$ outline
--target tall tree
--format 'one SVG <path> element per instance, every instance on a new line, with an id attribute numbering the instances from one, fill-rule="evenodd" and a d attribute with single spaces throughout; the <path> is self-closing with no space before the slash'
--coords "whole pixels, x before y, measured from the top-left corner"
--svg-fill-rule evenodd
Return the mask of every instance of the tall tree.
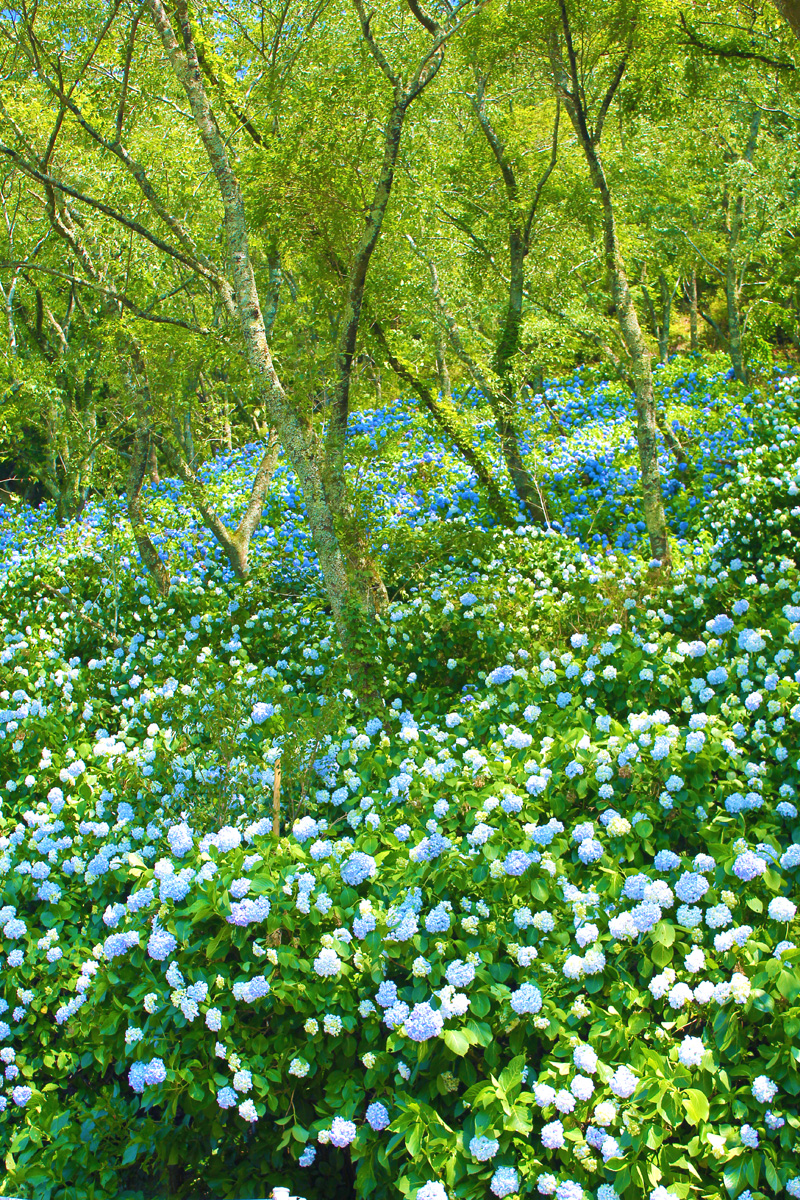
<path id="1" fill-rule="evenodd" d="M 600 152 L 600 146 L 606 119 L 616 96 L 634 46 L 636 14 L 629 21 L 623 48 L 597 101 L 595 110 L 590 112 L 591 85 L 587 77 L 587 60 L 576 53 L 571 20 L 565 0 L 559 0 L 559 22 L 553 29 L 550 40 L 550 59 L 556 90 L 566 108 L 602 206 L 605 268 L 622 336 L 629 358 L 635 393 L 638 444 L 645 520 L 653 560 L 666 567 L 670 565 L 671 557 L 658 462 L 658 434 L 650 352 L 644 339 L 629 284 L 627 271 L 618 233 L 612 192 Z M 598 63 L 589 59 L 589 70 Z"/>

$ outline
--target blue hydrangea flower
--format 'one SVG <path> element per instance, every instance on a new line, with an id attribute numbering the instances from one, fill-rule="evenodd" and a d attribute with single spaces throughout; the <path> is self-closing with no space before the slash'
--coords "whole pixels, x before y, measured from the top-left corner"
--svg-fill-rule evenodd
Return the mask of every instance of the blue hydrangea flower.
<path id="1" fill-rule="evenodd" d="M 370 1104 L 366 1111 L 366 1119 L 371 1128 L 376 1132 L 381 1131 L 389 1126 L 390 1120 L 389 1113 L 386 1107 L 380 1102 L 377 1101 Z"/>
<path id="2" fill-rule="evenodd" d="M 500 1166 L 495 1172 L 490 1183 L 490 1191 L 496 1196 L 500 1198 L 506 1197 L 515 1193 L 519 1190 L 519 1177 L 515 1168 L 508 1166 Z"/>
<path id="3" fill-rule="evenodd" d="M 427 1002 L 417 1003 L 405 1019 L 404 1024 L 407 1036 L 417 1042 L 422 1042 L 440 1035 L 443 1028 L 443 1018 L 440 1011 L 433 1010 Z"/>
<path id="4" fill-rule="evenodd" d="M 519 1014 L 540 1012 L 542 1005 L 542 998 L 540 990 L 534 985 L 529 983 L 523 983 L 520 988 L 511 993 L 510 1002 L 512 1009 Z"/>
<path id="5" fill-rule="evenodd" d="M 495 1157 L 499 1149 L 499 1142 L 495 1139 L 482 1135 L 472 1137 L 469 1143 L 469 1153 L 478 1161 L 488 1161 Z"/>
<path id="6" fill-rule="evenodd" d="M 355 1139 L 357 1135 L 357 1130 L 354 1122 L 342 1118 L 337 1116 L 333 1118 L 330 1134 L 330 1140 L 333 1145 L 339 1148 L 343 1148 L 351 1144 Z"/>
<path id="7" fill-rule="evenodd" d="M 733 864 L 733 870 L 737 877 L 744 882 L 748 882 L 763 874 L 767 868 L 767 863 L 765 859 L 748 850 L 738 855 Z"/>
<path id="8" fill-rule="evenodd" d="M 448 1200 L 447 1193 L 443 1185 L 437 1181 L 427 1181 L 416 1191 L 416 1200 Z"/>
<path id="9" fill-rule="evenodd" d="M 449 984 L 457 988 L 464 988 L 469 986 L 475 979 L 475 965 L 460 960 L 456 960 L 449 964 L 446 970 L 446 977 Z"/>
<path id="10" fill-rule="evenodd" d="M 425 928 L 428 933 L 438 933 L 445 932 L 450 929 L 451 921 L 450 914 L 447 909 L 443 904 L 439 904 L 425 917 Z"/>
<path id="11" fill-rule="evenodd" d="M 358 886 L 367 879 L 375 876 L 377 869 L 375 859 L 369 855 L 362 852 L 356 851 L 340 865 L 340 872 L 343 882 L 352 887 Z"/>

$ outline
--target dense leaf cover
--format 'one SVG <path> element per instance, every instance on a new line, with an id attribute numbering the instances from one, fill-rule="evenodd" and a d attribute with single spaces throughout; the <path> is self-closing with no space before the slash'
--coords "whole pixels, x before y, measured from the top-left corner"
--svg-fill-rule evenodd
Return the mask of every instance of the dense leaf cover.
<path id="1" fill-rule="evenodd" d="M 800 953 L 793 941 L 800 846 L 800 577 L 793 557 L 800 528 L 800 382 L 792 376 L 751 394 L 684 361 L 662 372 L 662 393 L 694 461 L 691 491 L 663 453 L 664 491 L 679 550 L 671 579 L 652 578 L 642 557 L 629 403 L 612 386 L 575 379 L 530 402 L 530 455 L 553 502 L 550 532 L 494 526 L 467 472 L 423 426 L 410 403 L 352 418 L 349 457 L 394 596 L 376 643 L 386 670 L 385 716 L 365 721 L 351 702 L 293 482 L 286 468 L 277 473 L 249 584 L 235 584 L 171 480 L 152 488 L 148 501 L 164 522 L 174 584 L 162 602 L 139 566 L 112 496 L 58 531 L 47 511 L 3 514 L 0 782 L 2 1147 L 6 1166 L 0 1194 L 39 1197 L 262 1196 L 278 1181 L 309 1198 L 348 1195 L 436 1200 L 516 1195 L 616 1200 L 800 1195 Z M 258 456 L 247 451 L 215 462 L 210 478 L 232 511 Z M 280 835 L 273 834 L 275 796 L 282 803 Z"/>

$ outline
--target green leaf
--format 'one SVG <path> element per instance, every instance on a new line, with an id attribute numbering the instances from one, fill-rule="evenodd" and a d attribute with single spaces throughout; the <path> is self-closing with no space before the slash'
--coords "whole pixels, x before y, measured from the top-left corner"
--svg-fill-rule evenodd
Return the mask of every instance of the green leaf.
<path id="1" fill-rule="evenodd" d="M 682 1100 L 686 1115 L 687 1120 L 694 1125 L 699 1124 L 701 1120 L 707 1120 L 709 1115 L 709 1105 L 707 1097 L 700 1091 L 696 1089 L 688 1089 L 683 1095 Z"/>
<path id="2" fill-rule="evenodd" d="M 459 1056 L 463 1056 L 467 1053 L 470 1043 L 463 1032 L 456 1030 L 447 1030 L 444 1034 L 444 1039 L 445 1043 L 452 1052 Z"/>
<path id="3" fill-rule="evenodd" d="M 653 937 L 654 941 L 666 947 L 672 946 L 675 940 L 675 927 L 668 922 L 663 920 L 658 922 L 653 932 Z"/>
<path id="4" fill-rule="evenodd" d="M 665 967 L 671 962 L 673 955 L 672 949 L 658 942 L 653 945 L 651 953 L 651 957 L 654 964 L 659 967 Z"/>
<path id="5" fill-rule="evenodd" d="M 411 1132 L 406 1138 L 406 1146 L 411 1156 L 416 1157 L 419 1153 L 424 1126 L 417 1122 Z"/>
<path id="6" fill-rule="evenodd" d="M 793 1002 L 800 996 L 800 983 L 795 972 L 783 970 L 778 976 L 776 983 L 777 988 L 781 995 L 788 1001 Z"/>
<path id="7" fill-rule="evenodd" d="M 726 1189 L 731 1197 L 737 1196 L 741 1188 L 743 1182 L 744 1170 L 742 1163 L 737 1163 L 726 1168 L 723 1174 L 723 1177 Z"/>

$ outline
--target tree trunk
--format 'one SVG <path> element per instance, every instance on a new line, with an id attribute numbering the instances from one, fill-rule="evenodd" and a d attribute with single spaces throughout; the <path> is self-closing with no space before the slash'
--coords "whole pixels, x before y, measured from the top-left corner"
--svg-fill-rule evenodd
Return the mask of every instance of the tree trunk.
<path id="1" fill-rule="evenodd" d="M 186 486 L 192 502 L 199 513 L 204 524 L 211 532 L 226 555 L 237 578 L 245 581 L 249 575 L 249 553 L 252 536 L 259 524 L 279 453 L 280 446 L 277 435 L 273 433 L 268 440 L 268 444 L 254 479 L 248 505 L 235 530 L 228 528 L 211 506 L 205 488 L 188 463 L 181 457 L 180 452 L 173 456 L 174 468 Z"/>
<path id="2" fill-rule="evenodd" d="M 657 419 L 658 425 L 666 444 L 672 453 L 680 469 L 679 481 L 685 486 L 691 470 L 691 463 L 680 440 L 670 427 L 667 418 L 658 414 Z"/>
<path id="3" fill-rule="evenodd" d="M 158 466 L 158 456 L 155 441 L 152 437 L 149 444 L 147 467 L 147 472 L 151 481 L 156 484 L 160 482 Z"/>
<path id="4" fill-rule="evenodd" d="M 141 505 L 141 491 L 147 468 L 151 431 L 145 424 L 139 424 L 135 432 L 131 453 L 127 484 L 127 509 L 134 537 L 141 559 L 154 579 L 161 595 L 167 595 L 170 585 L 170 576 L 168 568 L 161 560 L 148 532 Z"/>
<path id="5" fill-rule="evenodd" d="M 728 334 L 727 338 L 730 358 L 736 380 L 747 383 L 748 377 L 742 353 L 741 326 L 737 291 L 736 266 L 732 247 L 729 242 L 726 264 L 725 285 Z"/>
<path id="6" fill-rule="evenodd" d="M 549 528 L 549 521 L 545 506 L 544 497 L 535 479 L 529 471 L 521 452 L 515 418 L 515 414 L 509 411 L 509 407 L 501 403 L 494 408 L 494 413 L 502 451 L 516 492 L 535 524 Z"/>
<path id="7" fill-rule="evenodd" d="M 800 0 L 774 0 L 776 8 L 787 21 L 796 37 L 800 40 Z"/>
<path id="8" fill-rule="evenodd" d="M 404 362 L 391 350 L 382 327 L 378 321 L 373 321 L 371 329 L 382 347 L 388 363 L 397 376 L 415 392 L 437 425 L 472 469 L 486 493 L 489 505 L 502 524 L 515 523 L 516 515 L 510 503 L 499 490 L 490 467 L 472 443 L 469 430 L 462 421 L 452 401 L 444 399 L 436 400 L 429 389 L 417 377 L 408 364 Z"/>
<path id="9" fill-rule="evenodd" d="M 672 301 L 675 289 L 670 290 L 664 273 L 660 272 L 658 278 L 660 306 L 658 313 L 645 282 L 640 283 L 652 333 L 659 347 L 659 361 L 663 366 L 668 360 Z"/>
<path id="10" fill-rule="evenodd" d="M 446 354 L 447 348 L 446 336 L 443 329 L 437 329 L 437 338 L 436 357 L 441 399 L 446 403 L 452 403 L 452 389 Z"/>
<path id="11" fill-rule="evenodd" d="M 453 348 L 488 401 L 494 417 L 502 452 L 516 493 L 535 523 L 545 526 L 549 525 L 543 497 L 535 481 L 529 473 L 520 449 L 513 405 L 506 396 L 494 389 L 478 364 L 474 361 L 461 340 L 459 328 L 442 295 L 435 263 L 421 252 L 409 235 L 408 240 L 416 253 L 427 263 L 431 277 L 433 297 L 444 320 Z M 507 352 L 513 341 L 518 324 L 512 309 L 510 317 L 507 311 L 501 339 L 501 355 Z M 508 364 L 508 356 L 504 361 Z"/>
<path id="12" fill-rule="evenodd" d="M 136 427 L 130 456 L 126 490 L 127 510 L 133 534 L 142 562 L 153 577 L 161 595 L 167 595 L 170 585 L 170 572 L 162 561 L 148 531 L 141 503 L 141 493 L 150 458 L 150 445 L 152 437 L 151 399 L 145 359 L 140 346 L 132 339 L 128 347 L 129 368 L 128 379 L 136 413 Z"/>
<path id="13" fill-rule="evenodd" d="M 493 412 L 504 458 L 516 492 L 535 524 L 549 528 L 549 519 L 543 494 L 522 455 L 516 423 L 517 411 L 514 360 L 520 348 L 525 280 L 525 261 L 529 252 L 533 223 L 544 188 L 556 165 L 560 116 L 560 101 L 558 101 L 549 162 L 540 178 L 531 201 L 523 211 L 515 170 L 503 143 L 489 117 L 485 101 L 486 80 L 475 66 L 477 91 L 471 102 L 477 119 L 502 176 L 506 195 L 509 272 L 509 284 L 506 305 L 491 366 L 500 383 L 499 391 L 488 387 L 488 380 L 482 386 Z"/>
<path id="14" fill-rule="evenodd" d="M 488 398 L 495 417 L 502 450 L 517 495 L 529 512 L 535 524 L 545 526 L 549 524 L 542 493 L 536 481 L 529 472 L 521 451 L 516 421 L 516 401 L 513 374 L 513 360 L 519 350 L 524 286 L 524 259 L 527 251 L 520 232 L 512 227 L 509 233 L 510 280 L 506 311 L 494 356 L 493 368 L 500 381 L 500 393 L 490 392 Z"/>
<path id="15" fill-rule="evenodd" d="M 661 302 L 661 316 L 658 339 L 660 360 L 661 364 L 666 364 L 669 354 L 669 344 L 672 300 L 675 290 L 670 288 L 662 271 L 659 276 L 659 283 Z"/>
<path id="16" fill-rule="evenodd" d="M 744 361 L 742 346 L 741 323 L 739 308 L 739 290 L 740 284 L 737 260 L 737 251 L 743 230 L 745 213 L 745 200 L 743 188 L 737 184 L 733 197 L 726 196 L 728 215 L 726 226 L 727 242 L 725 285 L 728 332 L 728 345 L 731 361 L 736 379 L 748 383 L 748 373 Z M 760 126 L 760 111 L 756 110 L 751 120 L 747 144 L 742 159 L 751 164 L 757 145 Z"/>
<path id="17" fill-rule="evenodd" d="M 624 261 L 617 234 L 612 196 L 598 148 L 603 120 L 599 116 L 593 132 L 589 132 L 565 4 L 562 0 L 561 13 L 570 60 L 570 74 L 568 78 L 556 44 L 551 46 L 556 85 L 565 104 L 588 165 L 591 181 L 602 202 L 605 266 L 612 297 L 623 340 L 629 357 L 635 394 L 637 434 L 643 497 L 643 514 L 649 538 L 652 559 L 663 567 L 670 567 L 671 556 L 658 463 L 658 431 L 650 355 L 646 346 L 630 290 Z M 624 58 L 606 95 L 603 114 L 607 112 L 625 68 Z"/>
<path id="18" fill-rule="evenodd" d="M 223 403 L 223 445 L 228 452 L 231 452 L 233 448 L 231 424 L 230 423 L 230 409 L 228 401 L 226 397 Z"/>
<path id="19" fill-rule="evenodd" d="M 690 328 L 690 351 L 693 353 L 699 353 L 698 328 L 698 311 L 697 280 L 696 269 L 693 265 L 689 282 L 688 294 L 689 304 Z"/>
<path id="20" fill-rule="evenodd" d="M 367 711 L 383 710 L 382 675 L 375 651 L 373 618 L 376 602 L 375 578 L 368 566 L 357 562 L 355 568 L 337 531 L 334 507 L 326 492 L 317 439 L 309 417 L 291 404 L 283 389 L 272 358 L 251 260 L 245 210 L 239 181 L 231 165 L 224 140 L 204 88 L 185 0 L 177 0 L 175 12 L 181 35 L 181 47 L 161 0 L 147 0 L 156 28 L 176 76 L 184 90 L 216 181 L 223 207 L 224 225 L 234 286 L 220 284 L 221 294 L 230 314 L 238 318 L 250 368 L 259 383 L 263 406 L 296 474 L 306 506 L 309 523 L 333 617 L 358 699 Z M 347 530 L 342 530 L 342 539 L 346 542 Z"/>

